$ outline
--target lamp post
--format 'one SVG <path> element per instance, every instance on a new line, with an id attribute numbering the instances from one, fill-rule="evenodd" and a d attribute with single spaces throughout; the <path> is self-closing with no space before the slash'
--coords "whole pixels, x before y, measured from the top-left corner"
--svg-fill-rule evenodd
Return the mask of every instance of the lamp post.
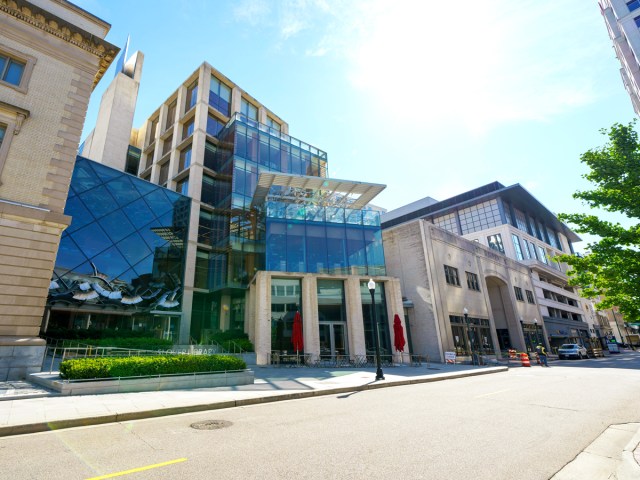
<path id="1" fill-rule="evenodd" d="M 467 338 L 467 342 L 469 349 L 469 353 L 472 359 L 472 363 L 475 364 L 475 363 L 473 359 L 473 351 L 471 342 L 470 329 L 470 325 L 468 315 L 468 310 L 466 307 L 463 309 L 463 313 L 466 326 Z"/>
<path id="2" fill-rule="evenodd" d="M 381 362 L 379 340 L 378 321 L 377 323 L 375 304 L 375 296 L 374 298 L 376 284 L 371 278 L 367 285 L 371 295 L 371 310 L 373 326 L 374 340 L 376 355 L 376 363 L 377 367 L 375 380 L 384 380 L 385 378 L 381 366 Z"/>
<path id="3" fill-rule="evenodd" d="M 538 332 L 538 319 L 536 318 L 534 318 L 535 327 L 536 341 L 537 345 L 540 345 L 540 338 Z"/>

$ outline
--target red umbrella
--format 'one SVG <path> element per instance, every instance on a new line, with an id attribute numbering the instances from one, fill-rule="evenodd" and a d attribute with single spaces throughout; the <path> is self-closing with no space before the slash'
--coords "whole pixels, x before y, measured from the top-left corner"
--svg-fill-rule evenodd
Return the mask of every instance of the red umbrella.
<path id="1" fill-rule="evenodd" d="M 303 334 L 302 329 L 302 323 L 300 313 L 297 311 L 294 316 L 293 323 L 292 335 L 291 339 L 294 349 L 298 352 L 304 348 Z"/>
<path id="2" fill-rule="evenodd" d="M 406 343 L 404 336 L 402 324 L 398 314 L 395 314 L 394 319 L 394 323 L 393 327 L 394 331 L 394 345 L 396 350 L 402 352 L 404 351 L 404 347 Z"/>

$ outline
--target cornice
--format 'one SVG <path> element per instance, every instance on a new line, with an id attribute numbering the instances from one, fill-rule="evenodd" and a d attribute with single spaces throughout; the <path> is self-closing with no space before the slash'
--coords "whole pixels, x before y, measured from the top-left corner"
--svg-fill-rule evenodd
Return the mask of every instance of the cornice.
<path id="1" fill-rule="evenodd" d="M 99 58 L 99 67 L 94 78 L 93 87 L 97 84 L 113 61 L 120 49 L 101 38 L 97 37 L 41 8 L 34 5 L 25 0 L 0 0 L 0 11 L 43 31 L 57 37 L 94 55 Z"/>

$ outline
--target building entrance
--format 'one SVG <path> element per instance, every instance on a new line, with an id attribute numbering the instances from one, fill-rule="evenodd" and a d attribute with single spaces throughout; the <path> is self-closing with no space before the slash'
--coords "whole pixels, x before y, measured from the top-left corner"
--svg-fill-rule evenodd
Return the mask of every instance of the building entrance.
<path id="1" fill-rule="evenodd" d="M 319 332 L 320 354 L 321 357 L 329 357 L 344 356 L 348 355 L 348 345 L 346 335 L 346 323 L 342 322 L 319 322 Z"/>

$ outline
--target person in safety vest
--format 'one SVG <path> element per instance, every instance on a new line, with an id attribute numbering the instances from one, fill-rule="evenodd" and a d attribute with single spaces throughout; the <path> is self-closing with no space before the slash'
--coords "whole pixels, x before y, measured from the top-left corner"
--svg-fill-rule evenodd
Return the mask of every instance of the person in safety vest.
<path id="1" fill-rule="evenodd" d="M 545 367 L 549 367 L 547 359 L 547 353 L 546 348 L 542 345 L 538 345 L 536 348 L 538 355 L 539 360 L 542 362 L 542 366 Z"/>

